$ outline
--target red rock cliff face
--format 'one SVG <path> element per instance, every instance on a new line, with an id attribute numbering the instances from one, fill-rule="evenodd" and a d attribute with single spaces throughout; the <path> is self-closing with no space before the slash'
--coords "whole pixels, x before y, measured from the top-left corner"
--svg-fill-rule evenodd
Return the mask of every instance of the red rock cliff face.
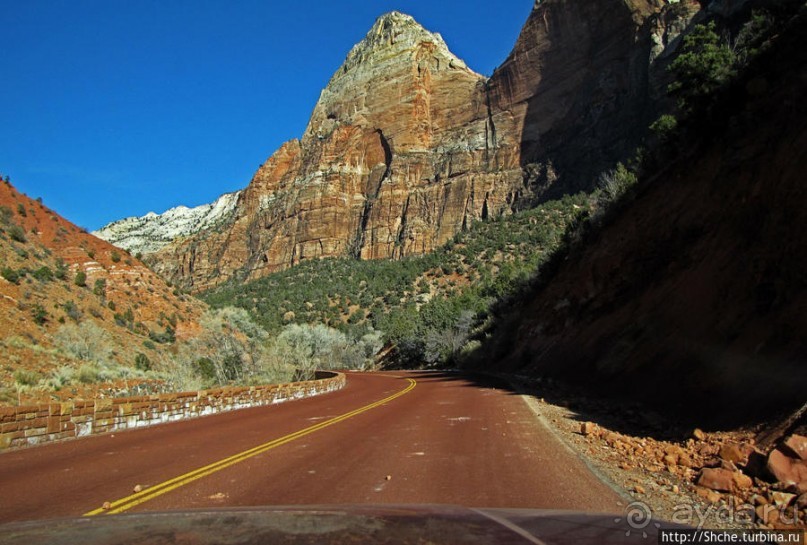
<path id="1" fill-rule="evenodd" d="M 587 118 L 578 111 L 596 89 L 607 88 L 610 99 L 631 87 L 631 54 L 641 40 L 645 58 L 650 55 L 650 32 L 641 30 L 665 6 L 662 2 L 614 0 L 599 2 L 559 0 L 538 3 L 510 57 L 489 81 L 475 73 L 450 52 L 440 36 L 426 31 L 409 16 L 391 12 L 379 19 L 362 42 L 355 46 L 321 95 L 302 139 L 286 143 L 260 168 L 240 198 L 232 220 L 222 229 L 208 230 L 167 247 L 151 257 L 152 264 L 163 276 L 195 290 L 204 290 L 232 278 L 253 279 L 313 257 L 350 256 L 363 259 L 394 258 L 431 251 L 476 220 L 506 213 L 541 196 L 547 189 L 535 175 L 524 176 L 525 164 L 542 171 L 543 180 L 558 181 L 548 159 L 536 167 L 534 163 L 551 152 L 552 146 L 541 152 L 545 134 L 567 134 L 581 124 L 613 122 L 613 117 Z M 623 102 L 609 103 L 600 109 L 619 110 Z M 636 96 L 647 92 L 645 83 L 637 87 Z M 588 65 L 603 62 L 603 72 Z M 647 81 L 646 71 L 635 79 Z"/>
<path id="2" fill-rule="evenodd" d="M 534 196 L 543 199 L 592 188 L 599 173 L 613 167 L 615 162 L 630 158 L 649 125 L 657 116 L 667 82 L 666 61 L 675 49 L 680 35 L 700 10 L 700 3 L 690 0 L 673 4 L 658 0 L 601 0 L 594 2 L 567 0 L 538 0 L 511 53 L 490 79 L 490 101 L 496 124 L 510 125 L 519 139 L 519 158 Z"/>

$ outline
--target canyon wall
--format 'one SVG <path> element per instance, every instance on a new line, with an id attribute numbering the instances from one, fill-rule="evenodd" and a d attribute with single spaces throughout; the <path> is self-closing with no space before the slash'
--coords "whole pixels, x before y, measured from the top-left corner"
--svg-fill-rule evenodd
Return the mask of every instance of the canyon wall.
<path id="1" fill-rule="evenodd" d="M 238 200 L 229 221 L 178 240 L 148 257 L 151 265 L 168 280 L 199 292 L 231 279 L 250 280 L 312 258 L 350 256 L 359 259 L 399 258 L 431 251 L 477 220 L 508 213 L 546 198 L 593 187 L 598 172 L 613 165 L 635 147 L 653 115 L 658 75 L 652 68 L 672 45 L 678 33 L 699 9 L 697 3 L 685 2 L 673 5 L 652 0 L 604 0 L 599 2 L 551 0 L 537 3 L 509 57 L 490 79 L 475 73 L 450 52 L 440 35 L 425 30 L 412 17 L 395 12 L 380 17 L 365 38 L 355 46 L 322 92 L 303 137 L 286 143 L 262 165 Z"/>

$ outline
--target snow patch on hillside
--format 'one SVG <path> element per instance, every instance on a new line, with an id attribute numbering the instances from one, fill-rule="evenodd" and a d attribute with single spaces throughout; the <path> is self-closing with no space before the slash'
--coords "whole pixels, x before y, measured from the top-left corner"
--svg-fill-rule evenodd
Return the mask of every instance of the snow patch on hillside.
<path id="1" fill-rule="evenodd" d="M 235 208 L 240 191 L 224 194 L 213 203 L 191 208 L 181 205 L 170 209 L 161 214 L 150 212 L 140 217 L 130 217 L 113 222 L 92 233 L 94 235 L 134 254 L 139 253 L 145 254 L 152 253 L 166 246 L 175 240 L 189 236 L 203 230 L 214 227 L 227 221 Z"/>

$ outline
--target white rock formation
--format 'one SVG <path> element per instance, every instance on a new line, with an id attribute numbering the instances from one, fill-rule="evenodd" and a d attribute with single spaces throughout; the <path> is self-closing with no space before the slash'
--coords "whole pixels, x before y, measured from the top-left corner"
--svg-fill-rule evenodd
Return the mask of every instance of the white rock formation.
<path id="1" fill-rule="evenodd" d="M 130 217 L 113 222 L 92 233 L 94 235 L 134 254 L 139 253 L 146 254 L 155 252 L 176 240 L 190 236 L 204 229 L 210 229 L 224 223 L 231 217 L 241 191 L 221 195 L 214 203 L 191 208 L 184 206 L 177 206 L 159 214 L 150 212 L 141 217 Z"/>

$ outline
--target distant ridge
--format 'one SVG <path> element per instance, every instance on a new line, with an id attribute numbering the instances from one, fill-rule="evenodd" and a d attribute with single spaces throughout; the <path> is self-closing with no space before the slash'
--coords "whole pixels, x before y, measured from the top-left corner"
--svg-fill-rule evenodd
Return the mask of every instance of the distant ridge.
<path id="1" fill-rule="evenodd" d="M 94 235 L 132 253 L 148 254 L 157 251 L 174 241 L 191 235 L 201 230 L 211 228 L 227 221 L 235 207 L 241 191 L 222 195 L 212 203 L 191 208 L 181 205 L 170 209 L 160 214 L 150 212 L 140 217 L 130 217 L 113 222 L 92 233 Z"/>

